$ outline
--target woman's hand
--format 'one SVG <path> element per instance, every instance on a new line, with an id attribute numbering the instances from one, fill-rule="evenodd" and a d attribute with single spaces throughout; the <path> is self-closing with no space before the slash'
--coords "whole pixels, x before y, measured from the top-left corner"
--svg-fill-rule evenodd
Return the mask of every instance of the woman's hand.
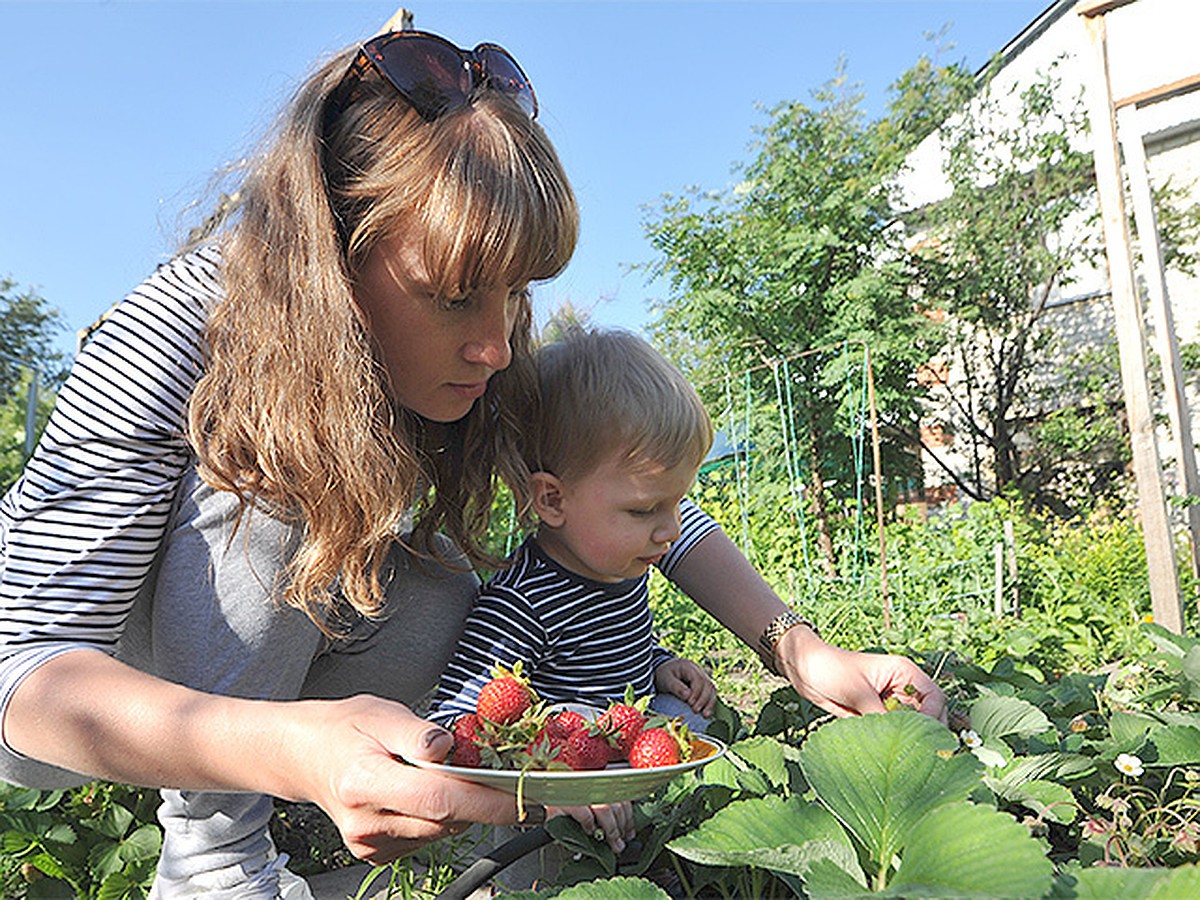
<path id="1" fill-rule="evenodd" d="M 693 711 L 707 718 L 711 718 L 715 711 L 717 695 L 714 682 L 702 668 L 691 660 L 676 658 L 661 663 L 656 669 L 654 674 L 656 690 L 661 693 L 671 694 L 688 704 Z"/>
<path id="2" fill-rule="evenodd" d="M 511 795 L 459 780 L 447 778 L 408 764 L 402 760 L 443 761 L 452 749 L 453 736 L 443 728 L 420 718 L 400 704 L 369 696 L 359 696 L 345 700 L 315 702 L 309 737 L 316 737 L 320 746 L 313 746 L 316 778 L 307 798 L 321 806 L 332 817 L 350 851 L 358 858 L 381 865 L 446 836 L 460 833 L 475 822 L 508 825 L 517 823 L 516 801 Z M 540 824 L 546 817 L 545 808 L 527 803 L 524 824 Z M 599 822 L 607 836 L 618 824 L 605 818 Z"/>
<path id="3" fill-rule="evenodd" d="M 904 657 L 847 651 L 828 645 L 804 625 L 787 630 L 775 647 L 777 667 L 801 695 L 831 713 L 840 716 L 885 711 L 884 700 L 892 697 L 946 723 L 945 696 L 939 687 L 913 662 Z M 789 609 L 724 532 L 718 529 L 705 535 L 679 564 L 671 577 L 677 585 L 752 648 L 757 648 L 763 631 L 773 619 Z"/>
<path id="4" fill-rule="evenodd" d="M 884 701 L 891 697 L 947 724 L 946 697 L 937 684 L 907 657 L 844 650 L 825 643 L 808 627 L 798 626 L 786 632 L 776 646 L 776 661 L 779 668 L 799 694 L 833 715 L 840 717 L 886 711 Z"/>

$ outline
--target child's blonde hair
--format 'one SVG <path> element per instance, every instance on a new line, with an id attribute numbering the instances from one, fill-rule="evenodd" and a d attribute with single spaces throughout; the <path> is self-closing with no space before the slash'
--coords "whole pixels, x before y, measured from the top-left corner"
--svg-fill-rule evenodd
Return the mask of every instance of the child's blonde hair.
<path id="1" fill-rule="evenodd" d="M 535 358 L 539 390 L 537 423 L 526 458 L 532 470 L 547 471 L 565 480 L 582 476 L 617 451 L 632 466 L 653 462 L 671 468 L 684 464 L 699 467 L 713 443 L 713 426 L 699 395 L 679 370 L 640 337 L 624 330 L 572 327 L 561 338 L 538 349 Z"/>

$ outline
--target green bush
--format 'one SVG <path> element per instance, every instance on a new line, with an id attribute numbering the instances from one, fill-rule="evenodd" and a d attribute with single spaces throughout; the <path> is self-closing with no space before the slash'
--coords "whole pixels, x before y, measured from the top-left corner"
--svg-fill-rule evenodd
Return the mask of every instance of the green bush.
<path id="1" fill-rule="evenodd" d="M 0 857 L 0 894 L 7 898 L 73 897 L 100 900 L 140 900 L 148 895 L 161 844 L 161 831 L 154 818 L 158 792 L 99 782 L 67 791 L 38 791 L 0 783 L 0 829 L 4 851 Z"/>

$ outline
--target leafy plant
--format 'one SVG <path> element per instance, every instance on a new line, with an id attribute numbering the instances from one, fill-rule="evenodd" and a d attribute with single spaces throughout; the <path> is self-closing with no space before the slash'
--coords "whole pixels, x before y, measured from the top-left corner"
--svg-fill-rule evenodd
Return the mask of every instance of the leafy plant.
<path id="1" fill-rule="evenodd" d="M 557 836 L 578 857 L 550 895 L 659 897 L 662 886 L 681 897 L 1053 897 L 1188 897 L 1200 884 L 1200 740 L 1199 641 L 1147 624 L 1142 627 L 1155 649 L 1114 672 L 1057 674 L 1019 668 L 1012 659 L 1001 659 L 989 668 L 965 662 L 948 662 L 941 673 L 952 701 L 953 731 L 906 708 L 882 715 L 830 720 L 787 688 L 776 690 L 760 710 L 752 733 L 729 711 L 719 726 L 730 739 L 727 756 L 673 783 L 635 807 L 641 842 L 637 854 L 619 860 L 570 821 L 555 822 Z M 604 894 L 610 882 L 628 893 Z"/>
<path id="2" fill-rule="evenodd" d="M 0 826 L 3 830 L 4 896 L 34 898 L 60 896 L 68 889 L 74 897 L 102 900 L 139 900 L 148 894 L 161 844 L 161 831 L 153 821 L 154 792 L 98 782 L 70 791 L 38 791 L 0 783 Z"/>

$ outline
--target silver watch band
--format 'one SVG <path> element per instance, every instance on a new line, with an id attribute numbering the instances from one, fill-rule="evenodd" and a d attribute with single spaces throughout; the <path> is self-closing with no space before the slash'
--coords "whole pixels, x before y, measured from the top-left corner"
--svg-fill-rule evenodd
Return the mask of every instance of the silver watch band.
<path id="1" fill-rule="evenodd" d="M 803 625 L 812 630 L 814 634 L 819 635 L 819 631 L 811 621 L 792 611 L 787 611 L 774 618 L 766 627 L 759 638 L 759 647 L 758 652 L 766 668 L 774 674 L 779 674 L 776 662 L 776 648 L 785 633 L 795 627 Z"/>

